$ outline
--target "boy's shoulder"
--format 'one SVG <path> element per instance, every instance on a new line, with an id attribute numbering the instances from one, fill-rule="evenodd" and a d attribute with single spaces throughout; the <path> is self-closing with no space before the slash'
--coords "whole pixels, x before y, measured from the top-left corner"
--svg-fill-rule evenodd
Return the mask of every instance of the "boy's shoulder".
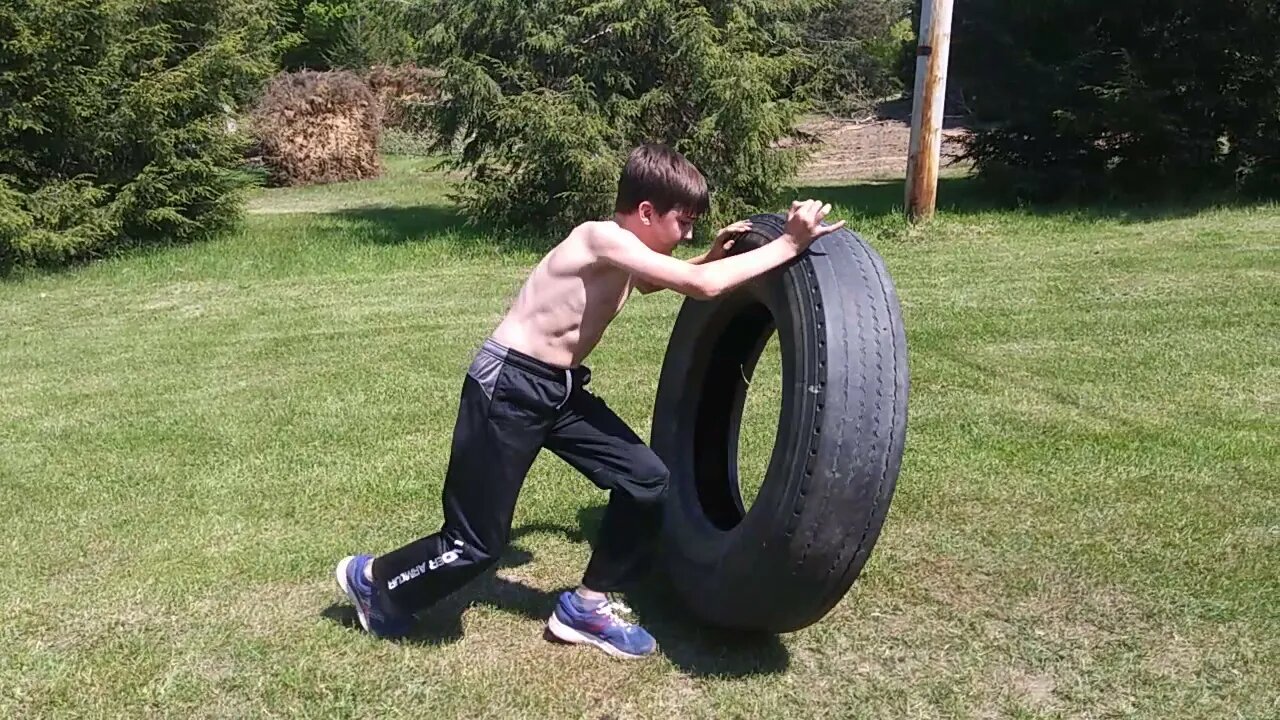
<path id="1" fill-rule="evenodd" d="M 580 262 L 589 265 L 599 259 L 602 244 L 618 237 L 620 233 L 631 234 L 611 220 L 585 221 L 571 229 L 548 255 L 555 255 L 561 258 L 574 258 L 574 262 Z"/>
<path id="2" fill-rule="evenodd" d="M 615 233 L 623 230 L 614 220 L 593 220 L 583 222 L 576 226 L 569 234 L 570 237 L 589 237 L 607 233 Z"/>
<path id="3" fill-rule="evenodd" d="M 597 220 L 583 222 L 574 228 L 565 239 L 568 240 L 576 240 L 592 244 L 601 241 L 634 241 L 638 242 L 638 238 L 630 231 L 613 220 Z"/>
<path id="4" fill-rule="evenodd" d="M 572 229 L 558 245 L 548 253 L 561 259 L 558 264 L 562 271 L 571 267 L 576 268 L 575 272 L 597 267 L 603 263 L 612 265 L 609 258 L 617 255 L 619 249 L 633 244 L 642 245 L 637 237 L 629 230 L 612 220 L 596 220 L 583 222 Z"/>

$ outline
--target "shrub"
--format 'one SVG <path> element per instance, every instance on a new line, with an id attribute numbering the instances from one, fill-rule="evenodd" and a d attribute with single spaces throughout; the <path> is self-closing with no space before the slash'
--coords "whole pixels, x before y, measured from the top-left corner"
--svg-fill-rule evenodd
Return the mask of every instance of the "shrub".
<path id="1" fill-rule="evenodd" d="M 372 178 L 382 174 L 378 152 L 381 129 L 379 104 L 366 83 L 355 74 L 348 71 L 282 73 L 272 81 L 251 118 L 253 133 L 258 142 L 257 151 L 275 185 L 303 185 Z"/>
<path id="2" fill-rule="evenodd" d="M 395 155 L 428 156 L 434 154 L 433 145 L 435 135 L 431 129 L 430 116 L 434 105 L 440 98 L 442 74 L 439 70 L 418 67 L 411 62 L 394 66 L 377 65 L 369 69 L 364 76 L 378 100 L 383 119 L 382 148 L 384 153 Z"/>
<path id="3" fill-rule="evenodd" d="M 13 0 L 0 9 L 0 108 L 7 108 L 0 122 L 0 265 L 54 264 L 143 244 L 191 240 L 225 228 L 236 216 L 244 179 L 238 170 L 244 139 L 227 128 L 231 111 L 255 92 L 276 58 L 272 3 L 264 0 L 146 2 L 133 0 L 104 3 L 91 0 Z"/>
<path id="4" fill-rule="evenodd" d="M 382 152 L 387 155 L 396 155 L 426 157 L 434 155 L 431 135 L 425 131 L 415 130 L 405 130 L 392 127 L 388 127 L 383 130 L 382 143 Z"/>
<path id="5" fill-rule="evenodd" d="M 951 74 L 981 124 L 965 148 L 982 176 L 1021 196 L 1038 198 L 1181 194 L 1241 186 L 1274 187 L 1280 176 L 1280 6 L 1268 0 L 1226 0 L 1220 3 L 1117 3 L 1100 0 L 1047 0 L 1033 4 L 1011 0 L 975 0 L 956 16 Z"/>
<path id="6" fill-rule="evenodd" d="M 579 0 L 480 0 L 472 3 L 428 4 L 430 30 L 422 35 L 429 63 L 445 70 L 443 98 L 432 117 L 439 152 L 451 153 L 458 165 L 471 170 L 460 197 L 471 212 L 497 223 L 549 232 L 610 213 L 617 177 L 628 150 L 644 142 L 666 142 L 686 154 L 707 176 L 713 190 L 713 222 L 773 203 L 797 167 L 799 150 L 778 148 L 776 143 L 790 133 L 798 105 L 782 95 L 796 84 L 804 64 L 794 18 L 812 2 L 684 2 L 653 0 L 641 4 Z"/>
<path id="7" fill-rule="evenodd" d="M 331 69 L 335 63 L 335 56 L 343 53 L 344 29 L 347 21 L 358 12 L 359 3 L 354 0 L 280 0 L 287 28 L 293 33 L 293 41 L 282 59 L 284 69 L 291 71 L 309 69 L 321 71 Z"/>
<path id="8" fill-rule="evenodd" d="M 340 46 L 333 54 L 334 61 L 344 68 L 363 68 L 381 65 L 392 65 L 397 66 L 412 62 L 418 57 L 421 43 L 417 35 L 407 21 L 412 0 L 361 0 L 353 14 L 345 19 Z"/>
<path id="9" fill-rule="evenodd" d="M 286 24 L 292 32 L 290 47 L 283 60 L 283 69 L 290 71 L 304 70 L 357 69 L 379 64 L 399 64 L 410 61 L 417 52 L 418 40 L 405 24 L 405 8 L 412 0 L 279 0 L 287 19 Z"/>
<path id="10" fill-rule="evenodd" d="M 905 89 L 901 69 L 904 46 L 914 49 L 915 34 L 911 17 L 913 0 L 827 0 L 824 7 L 803 25 L 804 32 L 802 49 L 810 55 L 817 70 L 812 80 L 804 88 L 804 93 L 818 109 L 837 114 L 848 115 L 868 111 L 880 101 L 901 95 Z"/>
<path id="11" fill-rule="evenodd" d="M 384 127 L 405 128 L 409 117 L 438 99 L 442 73 L 434 69 L 420 68 L 411 62 L 395 66 L 375 65 L 362 75 L 376 97 L 381 110 Z"/>

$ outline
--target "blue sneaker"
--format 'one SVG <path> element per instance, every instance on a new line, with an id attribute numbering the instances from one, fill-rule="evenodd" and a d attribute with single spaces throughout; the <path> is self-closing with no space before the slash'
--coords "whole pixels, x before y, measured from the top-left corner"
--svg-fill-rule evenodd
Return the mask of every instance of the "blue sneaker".
<path id="1" fill-rule="evenodd" d="M 635 659 L 652 654 L 656 649 L 656 643 L 653 637 L 641 627 L 622 619 L 620 615 L 630 613 L 630 609 L 620 603 L 604 600 L 595 603 L 583 599 L 575 591 L 567 591 L 560 596 L 555 610 L 548 622 L 548 629 L 556 638 L 569 643 L 594 645 L 613 657 Z"/>
<path id="2" fill-rule="evenodd" d="M 379 637 L 399 637 L 407 634 L 412 626 L 412 618 L 394 614 L 387 606 L 386 599 L 378 596 L 373 585 L 364 578 L 365 567 L 374 560 L 369 554 L 344 557 L 337 565 L 335 575 L 339 586 L 355 606 L 361 624 L 365 631 Z"/>

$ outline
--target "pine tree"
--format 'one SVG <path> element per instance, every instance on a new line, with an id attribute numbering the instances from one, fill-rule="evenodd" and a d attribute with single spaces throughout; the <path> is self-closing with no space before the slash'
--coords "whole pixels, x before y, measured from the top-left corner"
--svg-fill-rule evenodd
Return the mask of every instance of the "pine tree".
<path id="1" fill-rule="evenodd" d="M 274 0 L 121 0 L 107 4 L 96 0 L 10 0 L 0 12 L 0 98 L 0 248 L 0 271 L 17 264 L 53 264 L 140 244 L 192 240 L 223 228 L 236 216 L 240 190 L 247 181 L 237 172 L 244 140 L 229 128 L 234 112 L 269 75 L 276 58 Z"/>
<path id="2" fill-rule="evenodd" d="M 806 70 L 806 57 L 799 49 L 797 18 L 814 2 L 639 0 L 479 0 L 467 3 L 429 3 L 430 28 L 423 37 L 428 62 L 445 69 L 444 98 L 433 118 L 439 148 L 471 171 L 460 195 L 471 213 L 500 224 L 549 232 L 610 213 L 618 173 L 629 149 L 644 142 L 666 142 L 687 155 L 707 175 L 713 191 L 714 221 L 771 205 L 798 167 L 799 151 L 777 147 L 790 132 L 799 107 L 789 97 Z"/>
<path id="3" fill-rule="evenodd" d="M 1179 0 L 1156 3 L 1117 3 L 1104 0 L 974 0 L 956 14 L 951 77 L 980 123 L 966 147 L 981 176 L 1019 196 L 1046 198 L 1181 194 L 1246 187 L 1273 191 L 1280 189 L 1280 6 L 1272 0 L 1223 0 L 1217 4 Z"/>

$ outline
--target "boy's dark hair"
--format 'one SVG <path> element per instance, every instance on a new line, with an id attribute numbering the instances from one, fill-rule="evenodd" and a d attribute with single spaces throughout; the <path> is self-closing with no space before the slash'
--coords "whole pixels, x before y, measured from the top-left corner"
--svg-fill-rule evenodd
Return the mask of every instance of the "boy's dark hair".
<path id="1" fill-rule="evenodd" d="M 623 214 L 634 212 L 643 201 L 650 201 L 659 213 L 665 213 L 675 208 L 697 215 L 705 214 L 710 208 L 709 194 L 706 179 L 698 169 L 680 153 L 663 144 L 645 144 L 632 151 L 621 173 L 614 211 Z"/>

